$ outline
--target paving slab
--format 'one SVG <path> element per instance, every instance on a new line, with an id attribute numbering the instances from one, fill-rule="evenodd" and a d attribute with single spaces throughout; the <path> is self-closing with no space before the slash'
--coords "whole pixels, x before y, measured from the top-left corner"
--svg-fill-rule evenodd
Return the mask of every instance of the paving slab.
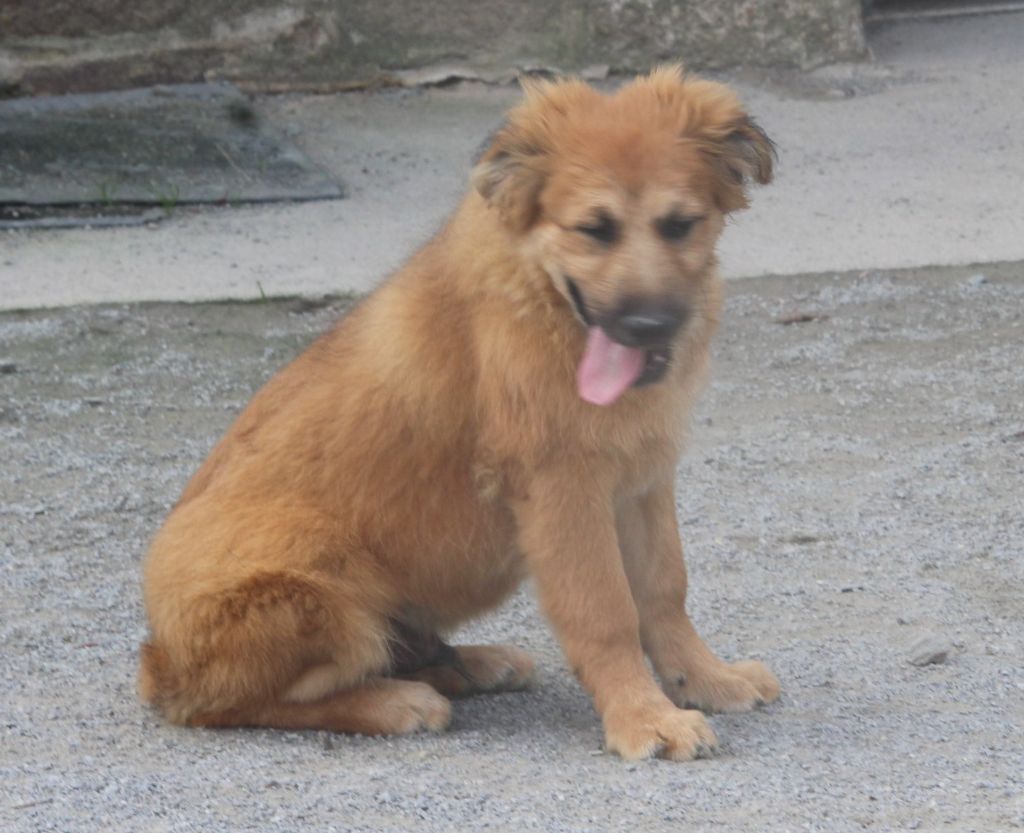
<path id="1" fill-rule="evenodd" d="M 0 313 L 0 610 L 0 829 L 14 833 L 86 831 L 546 831 L 1010 831 L 1024 827 L 1024 516 L 1024 399 L 1020 398 L 1024 310 L 1024 265 L 1013 263 L 961 268 L 814 274 L 731 283 L 710 386 L 694 420 L 692 446 L 679 471 L 678 508 L 691 576 L 691 612 L 710 644 L 726 658 L 761 657 L 777 671 L 785 691 L 780 702 L 751 714 L 713 717 L 722 754 L 693 764 L 623 762 L 601 752 L 600 724 L 537 612 L 529 587 L 499 611 L 455 635 L 458 640 L 507 640 L 532 651 L 540 665 L 534 690 L 456 703 L 452 729 L 445 734 L 384 741 L 307 732 L 182 730 L 166 725 L 135 699 L 135 651 L 145 632 L 139 585 L 143 551 L 191 472 L 258 386 L 344 311 L 346 301 L 112 305 Z M 912 664 L 925 638 L 943 644 L 943 660 Z"/>
<path id="2" fill-rule="evenodd" d="M 227 83 L 154 87 L 120 92 L 46 97 L 0 101 L 0 203 L 34 207 L 94 205 L 107 210 L 122 204 L 155 205 L 170 209 L 180 204 L 252 202 L 338 198 L 344 194 L 340 183 L 315 166 L 282 135 L 276 135 L 258 115 L 245 95 Z"/>

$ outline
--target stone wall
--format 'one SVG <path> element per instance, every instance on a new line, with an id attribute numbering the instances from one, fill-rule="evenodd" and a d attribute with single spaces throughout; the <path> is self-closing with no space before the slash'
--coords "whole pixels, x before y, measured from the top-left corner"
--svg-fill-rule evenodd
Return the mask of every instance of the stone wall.
<path id="1" fill-rule="evenodd" d="M 342 88 L 403 79 L 413 81 L 452 75 L 510 76 L 519 68 L 544 67 L 575 71 L 594 66 L 622 71 L 639 70 L 663 60 L 681 60 L 694 69 L 741 65 L 810 66 L 864 55 L 860 0 L 424 0 L 222 0 L 206 3 L 187 0 L 5 0 L 0 5 L 0 94 L 9 95 L 106 89 L 220 78 L 264 88 Z"/>

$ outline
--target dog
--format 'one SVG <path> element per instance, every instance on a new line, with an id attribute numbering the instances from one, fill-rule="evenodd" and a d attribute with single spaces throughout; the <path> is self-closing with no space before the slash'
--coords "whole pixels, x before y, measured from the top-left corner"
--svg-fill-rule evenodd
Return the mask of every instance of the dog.
<path id="1" fill-rule="evenodd" d="M 450 646 L 443 637 L 461 623 L 495 607 L 529 576 L 572 669 L 591 696 L 604 725 L 606 749 L 627 758 L 693 759 L 713 752 L 717 740 L 703 712 L 740 712 L 777 699 L 780 684 L 760 661 L 724 663 L 703 643 L 685 612 L 687 580 L 677 523 L 673 484 L 689 411 L 701 384 L 722 301 L 714 248 L 727 215 L 747 206 L 747 185 L 771 181 L 775 147 L 727 87 L 664 66 L 608 94 L 575 79 L 524 82 L 525 94 L 474 167 L 469 191 L 447 224 L 396 273 L 259 391 L 197 471 L 151 545 L 143 573 L 150 637 L 141 649 L 140 694 L 174 723 L 188 726 L 316 729 L 372 735 L 443 729 L 451 718 L 451 697 L 524 688 L 535 666 L 527 653 L 509 646 Z"/>

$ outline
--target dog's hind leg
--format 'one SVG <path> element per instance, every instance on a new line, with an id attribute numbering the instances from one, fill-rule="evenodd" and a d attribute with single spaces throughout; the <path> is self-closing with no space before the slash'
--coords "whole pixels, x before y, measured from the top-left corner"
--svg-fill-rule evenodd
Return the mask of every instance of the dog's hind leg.
<path id="1" fill-rule="evenodd" d="M 522 690 L 528 687 L 533 679 L 535 664 L 532 658 L 523 650 L 507 645 L 473 645 L 469 646 L 444 646 L 449 649 L 446 656 L 430 664 L 402 674 L 402 678 L 424 682 L 448 697 L 463 697 L 475 694 Z"/>
<path id="2" fill-rule="evenodd" d="M 447 726 L 451 712 L 450 701 L 425 683 L 379 677 L 388 664 L 387 631 L 372 615 L 357 613 L 350 604 L 344 614 L 332 613 L 327 605 L 334 600 L 316 580 L 270 573 L 198 605 L 192 624 L 201 623 L 187 649 L 167 650 L 170 640 L 143 646 L 139 691 L 173 722 L 190 726 L 215 727 L 261 727 L 285 729 L 315 729 L 371 735 L 404 734 L 421 729 L 438 730 Z"/>
<path id="3" fill-rule="evenodd" d="M 152 641 L 142 647 L 139 692 L 175 723 L 192 726 L 219 727 L 255 726 L 286 729 L 318 729 L 376 735 L 442 729 L 450 722 L 450 702 L 425 683 L 382 678 L 390 664 L 388 619 L 366 600 L 367 593 L 330 575 L 289 571 L 255 571 L 226 588 L 189 599 L 178 605 L 162 605 Z"/>
<path id="4" fill-rule="evenodd" d="M 451 703 L 432 687 L 421 682 L 384 678 L 373 678 L 364 683 L 309 702 L 293 702 L 283 699 L 267 703 L 240 706 L 213 712 L 200 712 L 189 718 L 188 725 L 208 727 L 240 727 L 251 726 L 293 730 L 314 729 L 368 735 L 390 735 L 405 734 L 420 730 L 440 731 L 448 726 L 451 716 Z M 311 673 L 319 673 L 319 669 L 312 669 Z"/>
<path id="5" fill-rule="evenodd" d="M 401 619 L 394 619 L 391 623 L 392 632 L 391 655 L 391 674 L 397 678 L 425 682 L 444 695 L 451 697 L 463 697 L 481 693 L 520 690 L 528 686 L 533 676 L 535 664 L 531 657 L 522 650 L 505 645 L 452 646 L 443 641 L 431 627 L 422 623 L 417 624 Z"/>

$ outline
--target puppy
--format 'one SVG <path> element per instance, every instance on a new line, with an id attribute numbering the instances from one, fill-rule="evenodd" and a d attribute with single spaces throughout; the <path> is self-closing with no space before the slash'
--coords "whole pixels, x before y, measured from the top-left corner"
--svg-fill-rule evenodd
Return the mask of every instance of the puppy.
<path id="1" fill-rule="evenodd" d="M 451 696 L 525 687 L 534 665 L 523 651 L 505 646 L 449 646 L 440 635 L 497 605 L 529 575 L 571 667 L 591 695 L 603 722 L 607 748 L 626 758 L 692 759 L 714 749 L 715 737 L 701 711 L 743 711 L 778 697 L 777 679 L 759 662 L 724 663 L 700 640 L 684 609 L 687 585 L 674 501 L 674 477 L 687 417 L 703 372 L 721 301 L 714 248 L 727 214 L 746 206 L 745 185 L 772 179 L 773 146 L 727 88 L 663 67 L 607 96 L 579 81 L 533 82 L 472 173 L 472 187 L 447 225 L 386 283 L 261 389 L 196 473 L 150 547 L 143 584 L 152 638 L 141 649 L 140 693 L 172 722 L 192 726 L 257 726 L 382 734 L 446 727 Z"/>

